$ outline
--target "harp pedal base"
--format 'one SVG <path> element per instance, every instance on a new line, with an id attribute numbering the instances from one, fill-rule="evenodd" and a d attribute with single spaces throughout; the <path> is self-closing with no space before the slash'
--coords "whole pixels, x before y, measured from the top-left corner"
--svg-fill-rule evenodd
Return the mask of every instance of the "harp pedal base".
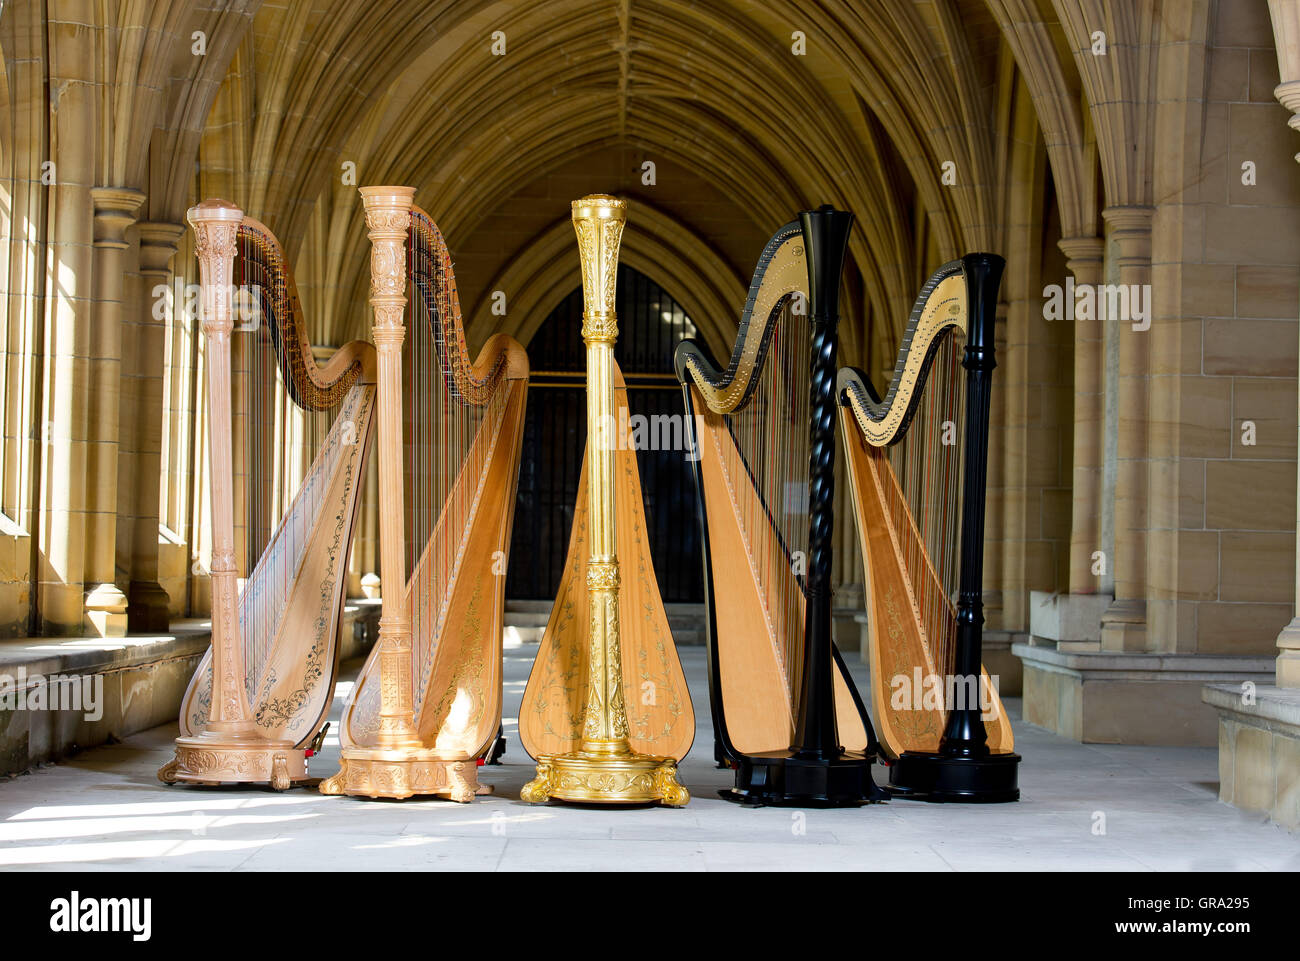
<path id="1" fill-rule="evenodd" d="M 888 800 L 889 794 L 874 782 L 872 775 L 874 756 L 861 752 L 845 751 L 832 758 L 804 758 L 787 751 L 741 756 L 738 760 L 735 788 L 719 792 L 724 799 L 751 806 L 848 807 Z"/>
<path id="2" fill-rule="evenodd" d="M 658 803 L 671 807 L 680 807 L 688 803 L 690 795 L 677 779 L 676 759 L 638 754 L 631 751 L 581 750 L 558 756 L 542 756 L 537 759 L 537 775 L 521 791 L 521 800 L 534 804 L 554 800 L 583 804 L 638 805 Z M 609 743 L 626 748 L 627 741 Z"/>
<path id="3" fill-rule="evenodd" d="M 309 781 L 305 752 L 290 742 L 273 742 L 254 737 L 225 736 L 204 733 L 195 736 L 176 738 L 174 759 L 158 771 L 158 778 L 165 783 L 184 783 L 207 786 L 236 783 L 264 783 L 279 791 Z"/>
<path id="4" fill-rule="evenodd" d="M 348 795 L 360 797 L 402 800 L 418 795 L 441 796 L 460 803 L 468 803 L 480 792 L 476 759 L 451 759 L 437 756 L 435 752 L 359 748 L 344 750 L 339 772 L 319 784 L 320 793 L 331 796 Z"/>
<path id="5" fill-rule="evenodd" d="M 1019 800 L 1020 794 L 1017 781 L 1020 756 L 1013 753 L 990 754 L 983 757 L 966 758 L 949 756 L 937 753 L 904 751 L 890 766 L 889 791 L 894 798 L 928 801 L 934 803 L 1005 803 Z"/>

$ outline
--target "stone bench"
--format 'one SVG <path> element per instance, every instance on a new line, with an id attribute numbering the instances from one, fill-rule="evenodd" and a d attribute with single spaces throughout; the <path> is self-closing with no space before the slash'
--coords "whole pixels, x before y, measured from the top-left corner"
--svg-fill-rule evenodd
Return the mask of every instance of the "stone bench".
<path id="1" fill-rule="evenodd" d="M 36 765 L 65 758 L 81 750 L 163 724 L 175 723 L 186 688 L 210 643 L 210 622 L 205 619 L 173 620 L 168 634 L 118 637 L 27 637 L 0 641 L 0 775 L 21 773 Z M 340 660 L 364 656 L 378 635 L 379 601 L 349 600 L 341 631 Z"/>

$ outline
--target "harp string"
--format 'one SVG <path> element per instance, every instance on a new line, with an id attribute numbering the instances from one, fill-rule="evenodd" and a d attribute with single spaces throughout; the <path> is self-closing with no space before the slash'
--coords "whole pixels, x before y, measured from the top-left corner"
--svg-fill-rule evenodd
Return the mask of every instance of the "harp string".
<path id="1" fill-rule="evenodd" d="M 964 334 L 951 327 L 940 336 L 913 415 L 898 441 L 885 449 L 867 445 L 868 453 L 888 469 L 897 483 L 884 485 L 886 508 L 896 531 L 914 531 L 914 536 L 901 538 L 903 567 L 911 585 L 924 638 L 934 670 L 945 677 L 953 672 L 955 662 L 956 608 L 959 575 L 961 496 L 964 467 L 965 405 L 963 368 Z"/>
<path id="2" fill-rule="evenodd" d="M 793 314 L 789 297 L 775 307 L 771 340 L 747 403 L 722 419 L 733 443 L 722 445 L 722 468 L 729 489 L 738 493 L 738 514 L 760 596 L 764 598 L 786 684 L 792 699 L 801 684 L 803 653 L 804 573 L 807 564 L 809 435 L 809 367 L 811 328 L 806 316 Z"/>
<path id="3" fill-rule="evenodd" d="M 408 277 L 407 336 L 403 346 L 404 420 L 407 591 L 411 602 L 414 665 L 412 694 L 417 718 L 429 685 L 459 566 L 462 561 L 512 387 L 502 376 L 504 357 L 480 377 L 469 362 L 451 259 L 439 230 L 419 209 L 413 211 L 408 246 Z"/>
<path id="4" fill-rule="evenodd" d="M 342 392 L 352 385 L 344 378 L 332 386 L 312 382 L 307 366 L 316 362 L 302 355 L 302 318 L 292 281 L 274 238 L 247 223 L 238 228 L 234 274 L 235 329 L 232 347 L 232 390 L 235 478 L 236 556 L 244 581 L 239 600 L 240 633 L 246 667 L 245 680 L 250 701 L 256 707 L 266 667 L 295 582 L 295 575 L 313 525 L 318 518 L 329 478 L 344 452 L 338 443 L 325 446 L 337 412 L 357 399 Z"/>

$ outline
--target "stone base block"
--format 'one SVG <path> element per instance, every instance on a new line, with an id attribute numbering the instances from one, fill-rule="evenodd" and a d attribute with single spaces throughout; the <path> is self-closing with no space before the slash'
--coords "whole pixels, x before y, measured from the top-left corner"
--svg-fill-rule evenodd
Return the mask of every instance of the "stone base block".
<path id="1" fill-rule="evenodd" d="M 0 642 L 0 773 L 20 773 L 39 763 L 59 760 L 80 750 L 175 720 L 184 692 L 210 641 L 205 624 L 196 621 L 174 624 L 171 634 L 107 639 L 79 638 L 23 638 Z"/>
<path id="2" fill-rule="evenodd" d="M 1040 591 L 1031 591 L 1030 604 L 1030 635 L 1034 638 L 1053 641 L 1060 650 L 1101 650 L 1102 617 L 1112 604 L 1110 595 L 1090 594 L 1058 594 Z"/>
<path id="3" fill-rule="evenodd" d="M 1241 685 L 1214 684 L 1203 687 L 1203 700 L 1218 712 L 1220 799 L 1245 810 L 1267 814 L 1270 819 L 1291 830 L 1300 829 L 1300 690 L 1263 685 L 1243 691 Z"/>
<path id="4" fill-rule="evenodd" d="M 1021 697 L 1023 690 L 1023 666 L 1021 660 L 1013 652 L 1013 645 L 1017 643 L 1026 643 L 1028 638 L 1026 634 L 1006 631 L 984 631 L 982 647 L 984 668 L 990 676 L 997 678 L 997 689 L 1000 697 Z"/>
<path id="5" fill-rule="evenodd" d="M 210 631 L 205 620 L 173 621 L 168 633 L 111 638 L 77 637 L 71 638 L 32 637 L 0 640 L 0 774 L 19 773 L 41 763 L 60 760 L 83 749 L 166 723 L 175 723 L 187 687 L 210 643 Z M 340 657 L 344 660 L 365 656 L 377 637 L 380 602 L 350 599 L 345 609 L 340 639 Z"/>
<path id="6" fill-rule="evenodd" d="M 1278 687 L 1289 689 L 1300 689 L 1300 651 L 1292 650 L 1284 650 L 1276 657 L 1276 682 Z"/>
<path id="7" fill-rule="evenodd" d="M 1029 722 L 1076 741 L 1094 743 L 1214 746 L 1218 738 L 1215 716 L 1201 701 L 1201 689 L 1210 682 L 1270 684 L 1272 680 L 1273 658 L 1264 656 L 1232 656 L 1154 653 L 1064 652 L 1048 647 L 1014 644 L 1011 651 L 1024 663 L 1023 718 Z"/>

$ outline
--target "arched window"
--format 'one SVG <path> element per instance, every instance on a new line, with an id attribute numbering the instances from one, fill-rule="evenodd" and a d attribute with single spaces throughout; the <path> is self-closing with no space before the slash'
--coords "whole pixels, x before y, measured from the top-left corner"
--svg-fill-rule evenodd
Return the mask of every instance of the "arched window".
<path id="1" fill-rule="evenodd" d="M 614 352 L 628 385 L 630 417 L 645 416 L 650 449 L 637 450 L 651 553 L 664 602 L 702 601 L 700 548 L 691 465 L 682 444 L 684 434 L 682 393 L 672 368 L 673 351 L 681 340 L 696 336 L 696 328 L 679 304 L 662 287 L 632 268 L 620 264 L 617 281 L 619 336 Z M 532 370 L 506 596 L 515 599 L 554 599 L 566 558 L 586 437 L 585 348 L 581 338 L 582 291 L 579 286 L 552 311 L 527 346 Z"/>

